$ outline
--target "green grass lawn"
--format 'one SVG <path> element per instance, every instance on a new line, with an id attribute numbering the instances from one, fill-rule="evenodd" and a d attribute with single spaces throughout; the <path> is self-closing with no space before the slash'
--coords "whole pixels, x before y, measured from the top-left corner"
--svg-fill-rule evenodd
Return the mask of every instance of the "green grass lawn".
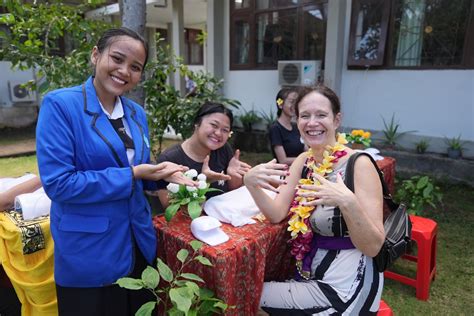
<path id="1" fill-rule="evenodd" d="M 38 169 L 37 164 L 36 155 L 29 156 L 25 156 L 13 158 L 0 158 L 0 177 L 17 177 L 22 175 L 28 172 L 38 174 Z"/>
<path id="2" fill-rule="evenodd" d="M 472 315 L 474 310 L 474 189 L 470 187 L 461 185 L 439 184 L 444 195 L 443 204 L 437 208 L 426 210 L 423 216 L 434 219 L 439 224 L 438 241 L 437 266 L 436 280 L 431 284 L 430 299 L 426 302 L 420 301 L 415 298 L 415 289 L 391 280 L 385 280 L 383 298 L 391 307 L 395 315 Z M 36 155 L 27 157 L 9 158 L 0 159 L 0 177 L 18 176 L 28 172 L 33 172 L 37 174 Z M 241 159 L 253 165 L 270 160 L 271 154 L 258 154 L 242 152 Z M 415 264 L 400 260 L 395 265 L 395 269 L 411 276 L 415 275 Z"/>

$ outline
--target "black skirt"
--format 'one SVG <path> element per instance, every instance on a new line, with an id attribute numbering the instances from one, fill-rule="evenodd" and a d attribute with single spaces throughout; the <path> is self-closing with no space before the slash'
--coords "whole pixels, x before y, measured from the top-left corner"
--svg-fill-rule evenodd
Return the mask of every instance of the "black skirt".
<path id="1" fill-rule="evenodd" d="M 129 290 L 122 288 L 115 284 L 110 286 L 90 288 L 83 288 L 63 287 L 56 284 L 57 297 L 58 303 L 58 314 L 66 316 L 82 316 L 86 315 L 91 316 L 122 316 L 135 315 L 135 312 L 145 303 L 156 300 L 155 296 L 148 290 Z M 128 276 L 134 278 L 141 278 L 141 274 L 148 264 L 138 247 L 135 245 L 135 264 L 133 272 Z"/>

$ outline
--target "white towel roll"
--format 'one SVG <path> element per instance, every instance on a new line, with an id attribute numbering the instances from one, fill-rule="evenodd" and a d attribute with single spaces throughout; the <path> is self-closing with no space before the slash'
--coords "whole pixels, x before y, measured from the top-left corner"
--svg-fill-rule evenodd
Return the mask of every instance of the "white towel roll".
<path id="1" fill-rule="evenodd" d="M 15 210 L 23 214 L 23 220 L 32 220 L 40 216 L 49 215 L 51 206 L 51 201 L 47 195 L 43 192 L 33 193 L 29 193 L 18 195 L 15 199 Z"/>

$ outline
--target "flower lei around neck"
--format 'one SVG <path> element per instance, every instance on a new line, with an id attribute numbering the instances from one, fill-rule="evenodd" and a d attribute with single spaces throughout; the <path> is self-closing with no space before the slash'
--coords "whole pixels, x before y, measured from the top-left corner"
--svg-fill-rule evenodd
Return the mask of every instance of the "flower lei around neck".
<path id="1" fill-rule="evenodd" d="M 296 264 L 300 275 L 307 279 L 310 275 L 303 275 L 302 267 L 302 263 L 305 256 L 311 249 L 311 245 L 313 233 L 310 227 L 309 219 L 313 211 L 316 209 L 315 206 L 308 206 L 302 205 L 306 202 L 314 201 L 314 198 L 304 197 L 299 195 L 309 190 L 298 189 L 294 199 L 290 207 L 290 218 L 288 222 L 288 229 L 291 233 L 291 255 L 295 257 L 297 261 Z M 317 174 L 327 179 L 329 174 L 333 172 L 332 166 L 338 162 L 341 157 L 345 156 L 347 152 L 344 145 L 348 143 L 344 133 L 339 133 L 337 137 L 337 142 L 332 146 L 328 145 L 323 153 L 323 161 L 317 164 L 312 149 L 308 149 L 308 156 L 305 165 L 309 170 L 307 178 L 298 180 L 300 185 L 319 185 L 319 182 L 313 176 Z"/>

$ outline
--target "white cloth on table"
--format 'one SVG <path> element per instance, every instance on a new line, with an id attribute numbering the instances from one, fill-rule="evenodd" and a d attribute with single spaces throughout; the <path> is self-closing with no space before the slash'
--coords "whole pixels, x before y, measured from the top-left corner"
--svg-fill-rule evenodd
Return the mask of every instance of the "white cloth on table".
<path id="1" fill-rule="evenodd" d="M 14 206 L 15 210 L 23 214 L 23 220 L 31 220 L 42 216 L 49 215 L 51 206 L 51 201 L 42 188 L 32 193 L 27 193 L 16 196 Z"/>
<path id="2" fill-rule="evenodd" d="M 1 178 L 0 181 L 0 193 L 8 190 L 15 186 L 20 184 L 29 180 L 38 177 L 34 174 L 26 174 L 22 176 L 15 178 Z"/>
<path id="3" fill-rule="evenodd" d="M 206 201 L 203 207 L 207 215 L 215 218 L 222 222 L 229 223 L 236 227 L 242 226 L 248 224 L 254 224 L 255 220 L 251 217 L 258 215 L 260 211 L 247 188 L 243 186 L 239 188 L 217 196 L 213 197 Z M 272 198 L 277 194 L 268 190 L 267 190 L 263 190 Z"/>
<path id="4" fill-rule="evenodd" d="M 369 154 L 375 161 L 382 160 L 385 158 L 379 154 L 381 152 L 377 149 L 375 148 L 366 148 L 366 149 L 362 151 L 365 152 Z"/>

